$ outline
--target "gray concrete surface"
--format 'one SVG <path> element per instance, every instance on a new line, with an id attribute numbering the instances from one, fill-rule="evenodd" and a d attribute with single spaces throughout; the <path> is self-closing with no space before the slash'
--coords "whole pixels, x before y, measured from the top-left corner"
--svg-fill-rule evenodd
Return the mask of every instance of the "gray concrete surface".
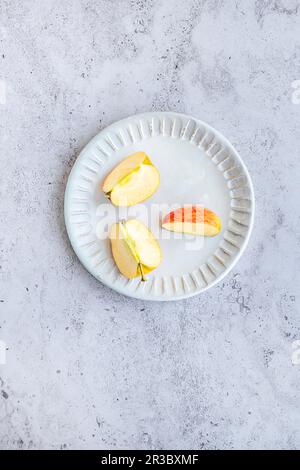
<path id="1" fill-rule="evenodd" d="M 0 4 L 0 226 L 0 449 L 153 449 L 267 449 L 294 449 L 300 447 L 300 358 L 299 273 L 300 83 L 300 4 L 292 0 L 167 0 L 64 0 L 2 0 Z M 199 297 L 173 303 L 149 303 L 122 297 L 100 284 L 85 271 L 70 248 L 63 221 L 63 199 L 66 179 L 80 149 L 101 129 L 112 122 L 132 114 L 151 110 L 172 110 L 196 116 L 217 128 L 234 143 L 251 172 L 255 188 L 257 209 L 254 231 L 248 249 L 232 273 L 221 283 Z"/>

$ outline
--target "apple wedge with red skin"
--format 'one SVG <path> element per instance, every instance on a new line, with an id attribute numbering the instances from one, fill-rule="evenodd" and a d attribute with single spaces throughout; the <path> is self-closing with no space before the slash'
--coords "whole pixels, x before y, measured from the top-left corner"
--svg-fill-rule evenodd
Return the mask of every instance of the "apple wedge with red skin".
<path id="1" fill-rule="evenodd" d="M 217 214 L 210 210 L 199 205 L 187 205 L 171 212 L 165 216 L 162 222 L 162 227 L 167 230 L 175 232 L 196 235 L 200 235 L 208 237 L 217 235 L 221 229 L 221 220 Z"/>

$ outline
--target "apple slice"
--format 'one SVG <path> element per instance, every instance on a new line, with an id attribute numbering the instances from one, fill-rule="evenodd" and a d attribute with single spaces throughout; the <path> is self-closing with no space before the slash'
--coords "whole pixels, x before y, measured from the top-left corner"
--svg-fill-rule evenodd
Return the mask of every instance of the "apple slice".
<path id="1" fill-rule="evenodd" d="M 190 206 L 186 206 L 179 208 L 165 216 L 162 222 L 162 227 L 167 230 L 182 233 L 206 236 L 215 236 L 221 231 L 221 220 L 213 211 L 198 205 L 192 205 Z"/>
<path id="2" fill-rule="evenodd" d="M 102 188 L 107 197 L 117 206 L 128 207 L 141 202 L 152 196 L 158 187 L 160 180 L 160 176 L 158 171 L 144 152 L 136 152 L 125 159 L 116 166 L 104 180 Z"/>
<path id="3" fill-rule="evenodd" d="M 158 267 L 162 259 L 162 254 L 158 243 L 151 231 L 142 223 L 136 219 L 132 219 L 127 221 L 122 221 L 112 226 L 110 233 L 110 237 L 113 256 L 120 272 L 126 277 L 130 279 L 140 276 L 143 281 L 147 280 L 144 275 Z"/>

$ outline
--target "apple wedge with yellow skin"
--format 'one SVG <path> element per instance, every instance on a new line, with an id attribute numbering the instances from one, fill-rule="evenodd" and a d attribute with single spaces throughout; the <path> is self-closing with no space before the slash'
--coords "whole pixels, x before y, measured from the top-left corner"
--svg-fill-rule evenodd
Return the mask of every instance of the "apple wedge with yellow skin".
<path id="1" fill-rule="evenodd" d="M 221 220 L 219 216 L 212 211 L 199 205 L 191 205 L 176 209 L 165 216 L 162 222 L 162 227 L 167 230 L 182 233 L 196 235 L 200 235 L 208 237 L 217 235 L 221 229 Z"/>
<path id="2" fill-rule="evenodd" d="M 132 279 L 140 276 L 143 281 L 146 281 L 145 275 L 158 267 L 162 259 L 162 255 L 160 247 L 152 232 L 142 223 L 136 219 L 132 219 L 127 221 L 122 221 L 113 225 L 110 231 L 110 238 L 113 257 L 120 272 L 127 278 Z"/>
<path id="3" fill-rule="evenodd" d="M 106 195 L 114 205 L 121 207 L 126 207 L 134 205 L 147 199 L 154 194 L 160 183 L 160 176 L 158 171 L 149 158 L 144 152 L 136 152 L 119 163 L 110 173 L 105 179 L 103 183 L 102 189 Z"/>

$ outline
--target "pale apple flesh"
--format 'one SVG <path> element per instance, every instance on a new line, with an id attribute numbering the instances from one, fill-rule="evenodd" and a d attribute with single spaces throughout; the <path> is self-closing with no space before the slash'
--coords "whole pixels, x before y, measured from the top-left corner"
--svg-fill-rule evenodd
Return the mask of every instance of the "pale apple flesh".
<path id="1" fill-rule="evenodd" d="M 143 201 L 152 196 L 158 187 L 160 182 L 160 176 L 158 171 L 144 152 L 136 152 L 136 153 L 128 157 L 118 164 L 105 179 L 102 188 L 104 192 L 114 205 L 122 207 L 126 207 L 134 205 Z"/>
<path id="2" fill-rule="evenodd" d="M 113 169 L 105 179 L 103 183 L 102 190 L 106 193 L 110 192 L 118 183 L 121 179 L 128 175 L 137 168 L 147 159 L 147 155 L 143 152 L 136 152 L 123 160 Z"/>
<path id="3" fill-rule="evenodd" d="M 130 279 L 137 277 L 137 261 L 128 244 L 119 224 L 114 224 L 111 229 L 110 234 L 111 246 L 113 257 L 117 266 L 120 272 L 126 277 Z"/>
<path id="4" fill-rule="evenodd" d="M 221 229 L 221 220 L 219 216 L 212 211 L 199 205 L 194 205 L 192 206 L 185 206 L 169 213 L 164 218 L 162 222 L 162 227 L 167 230 L 175 232 L 196 235 L 200 235 L 208 237 L 217 235 Z"/>
<path id="5" fill-rule="evenodd" d="M 132 219 L 127 221 L 122 221 L 112 226 L 110 233 L 111 246 L 113 257 L 120 272 L 127 278 L 132 279 L 140 276 L 142 281 L 146 281 L 145 275 L 158 267 L 162 259 L 162 255 L 159 244 L 150 230 L 142 223 L 136 219 Z"/>

